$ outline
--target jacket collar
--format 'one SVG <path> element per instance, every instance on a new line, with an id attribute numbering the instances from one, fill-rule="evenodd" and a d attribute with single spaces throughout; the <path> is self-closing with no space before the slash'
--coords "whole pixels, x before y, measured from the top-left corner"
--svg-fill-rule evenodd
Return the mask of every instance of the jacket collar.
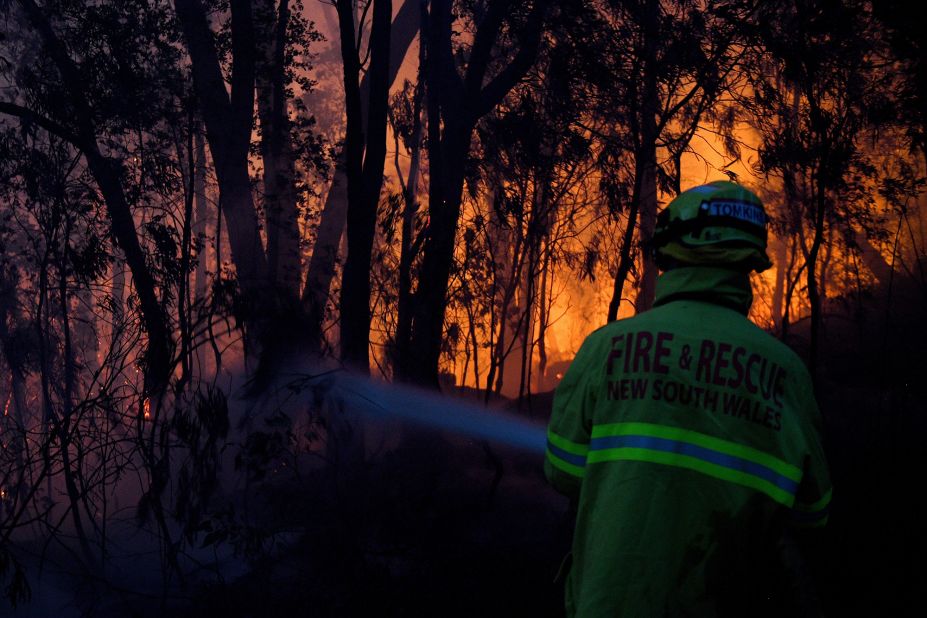
<path id="1" fill-rule="evenodd" d="M 657 279 L 654 306 L 658 306 L 679 300 L 693 300 L 712 303 L 733 309 L 746 316 L 752 303 L 753 297 L 748 273 L 721 268 L 701 266 L 675 268 L 665 272 Z"/>

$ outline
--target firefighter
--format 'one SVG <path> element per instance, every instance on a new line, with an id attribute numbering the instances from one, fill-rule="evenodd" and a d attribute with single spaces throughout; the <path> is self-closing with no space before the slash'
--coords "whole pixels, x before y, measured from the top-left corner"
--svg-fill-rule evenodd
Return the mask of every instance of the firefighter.
<path id="1" fill-rule="evenodd" d="M 747 616 L 769 596 L 776 570 L 769 567 L 784 525 L 815 527 L 826 524 L 831 486 L 819 437 L 821 422 L 808 372 L 800 359 L 787 347 L 746 318 L 752 299 L 749 272 L 767 270 L 767 217 L 758 196 L 733 182 L 717 181 L 682 192 L 659 214 L 651 248 L 660 271 L 653 308 L 632 318 L 613 322 L 588 335 L 555 393 L 544 471 L 554 488 L 577 501 L 571 567 L 564 586 L 568 617 Z"/>

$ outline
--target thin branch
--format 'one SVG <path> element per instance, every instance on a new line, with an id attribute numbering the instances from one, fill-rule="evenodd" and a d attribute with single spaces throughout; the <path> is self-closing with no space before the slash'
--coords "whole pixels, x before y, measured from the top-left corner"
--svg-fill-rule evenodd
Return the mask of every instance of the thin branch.
<path id="1" fill-rule="evenodd" d="M 24 121 L 32 123 L 61 138 L 69 142 L 79 149 L 83 150 L 83 141 L 74 133 L 62 125 L 28 108 L 12 103 L 4 101 L 0 101 L 0 112 L 12 116 L 17 117 Z"/>

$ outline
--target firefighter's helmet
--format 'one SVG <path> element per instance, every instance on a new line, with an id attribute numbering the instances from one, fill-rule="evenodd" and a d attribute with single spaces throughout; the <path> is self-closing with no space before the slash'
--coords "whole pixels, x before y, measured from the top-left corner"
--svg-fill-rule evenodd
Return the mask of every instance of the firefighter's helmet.
<path id="1" fill-rule="evenodd" d="M 674 199 L 659 213 L 651 245 L 657 265 L 664 270 L 673 264 L 722 266 L 760 272 L 770 267 L 771 263 L 766 253 L 768 219 L 760 199 L 752 192 L 738 184 L 727 181 L 715 181 L 685 191 Z"/>

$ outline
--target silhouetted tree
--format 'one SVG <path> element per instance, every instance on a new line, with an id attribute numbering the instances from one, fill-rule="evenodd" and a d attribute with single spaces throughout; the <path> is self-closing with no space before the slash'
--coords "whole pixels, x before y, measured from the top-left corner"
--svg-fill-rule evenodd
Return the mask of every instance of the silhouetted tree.
<path id="1" fill-rule="evenodd" d="M 340 29 L 347 117 L 345 156 L 348 197 L 347 227 L 348 253 L 342 278 L 341 297 L 341 360 L 366 373 L 369 369 L 370 295 L 370 275 L 371 259 L 386 153 L 386 134 L 389 91 L 389 52 L 392 5 L 390 0 L 370 0 L 363 10 L 364 14 L 373 6 L 368 48 L 364 51 L 357 33 L 365 31 L 363 22 L 357 27 L 353 2 L 349 0 L 337 0 Z M 360 78 L 362 50 L 370 58 L 367 115 L 366 122 L 362 121 Z"/>
<path id="2" fill-rule="evenodd" d="M 835 225 L 853 225 L 869 209 L 867 180 L 874 170 L 859 146 L 867 127 L 888 120 L 884 116 L 887 74 L 878 67 L 884 57 L 867 2 L 846 1 L 821 5 L 796 2 L 762 5 L 757 15 L 757 27 L 762 38 L 761 56 L 774 64 L 762 64 L 764 71 L 751 73 L 757 78 L 752 85 L 763 140 L 759 164 L 764 173 L 781 173 L 788 203 L 798 210 L 789 229 L 802 235 L 806 225 L 811 237 L 798 245 L 806 253 L 803 267 L 811 313 L 809 365 L 817 372 L 822 314 L 822 284 L 821 251 L 829 246 L 826 242 L 828 231 Z"/>
<path id="3" fill-rule="evenodd" d="M 636 311 L 646 310 L 652 305 L 657 271 L 647 247 L 655 226 L 659 193 L 679 193 L 680 162 L 698 128 L 711 119 L 716 100 L 730 81 L 742 49 L 737 37 L 739 20 L 748 15 L 754 3 L 720 1 L 700 3 L 644 0 L 628 2 L 604 2 L 599 6 L 602 34 L 589 40 L 587 52 L 603 60 L 587 78 L 596 86 L 597 113 L 605 122 L 608 141 L 602 160 L 606 170 L 606 195 L 610 195 L 613 210 L 628 213 L 607 321 L 616 319 L 625 281 L 637 260 L 640 264 L 639 287 L 635 302 Z M 641 250 L 633 248 L 635 230 Z"/>
<path id="4" fill-rule="evenodd" d="M 452 32 L 455 16 L 452 0 L 434 0 L 430 5 L 426 38 L 426 65 L 429 180 L 428 225 L 423 246 L 423 255 L 413 304 L 410 340 L 397 342 L 401 377 L 434 387 L 438 386 L 438 367 L 453 257 L 472 136 L 477 121 L 494 108 L 528 71 L 537 55 L 547 3 L 542 2 L 520 7 L 509 1 L 478 3 L 470 15 L 475 31 L 462 76 L 458 65 L 463 63 L 462 53 L 455 51 Z"/>
<path id="5" fill-rule="evenodd" d="M 147 365 L 148 389 L 155 393 L 167 385 L 173 344 L 167 315 L 158 298 L 156 281 L 149 267 L 132 216 L 130 198 L 126 193 L 124 169 L 118 158 L 104 146 L 125 132 L 159 121 L 149 104 L 141 104 L 141 100 L 163 98 L 159 90 L 171 72 L 170 64 L 174 59 L 159 25 L 168 30 L 164 13 L 153 12 L 147 21 L 154 21 L 155 28 L 133 30 L 139 21 L 133 7 L 128 7 L 128 18 L 122 22 L 104 9 L 80 16 L 80 7 L 73 13 L 63 12 L 64 19 L 76 19 L 78 28 L 65 30 L 70 37 L 66 43 L 56 29 L 50 13 L 32 0 L 17 1 L 24 20 L 44 53 L 38 64 L 22 68 L 11 82 L 17 85 L 21 99 L 0 101 L 0 112 L 20 117 L 23 123 L 36 126 L 66 140 L 81 152 L 106 205 L 113 237 L 122 251 L 133 278 L 148 338 Z M 122 64 L 113 66 L 98 62 L 85 37 L 92 38 L 102 31 L 108 32 L 115 53 L 123 53 Z M 145 41 L 155 53 L 143 53 L 135 44 Z M 69 49 L 82 49 L 83 58 L 74 59 Z"/>
<path id="6" fill-rule="evenodd" d="M 322 348 L 322 334 L 332 282 L 334 278 L 339 251 L 346 224 L 348 204 L 346 169 L 345 163 L 339 159 L 321 214 L 315 240 L 307 267 L 306 280 L 302 296 L 302 302 L 307 315 L 308 347 L 319 352 Z M 390 27 L 388 82 L 391 86 L 395 80 L 406 53 L 419 31 L 421 7 L 427 0 L 404 0 Z M 368 112 L 370 81 L 368 74 L 364 73 L 359 86 L 361 110 L 359 114 L 362 134 L 366 134 Z"/>

